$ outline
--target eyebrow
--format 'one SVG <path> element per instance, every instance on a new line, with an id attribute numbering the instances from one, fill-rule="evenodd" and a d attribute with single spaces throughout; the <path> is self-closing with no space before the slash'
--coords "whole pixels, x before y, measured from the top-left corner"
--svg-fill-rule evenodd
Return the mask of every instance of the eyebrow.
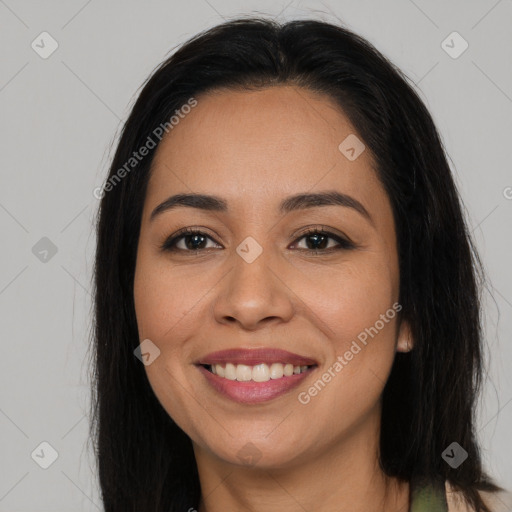
<path id="1" fill-rule="evenodd" d="M 348 195 L 333 190 L 316 193 L 306 193 L 293 195 L 283 200 L 279 206 L 279 210 L 281 214 L 285 214 L 295 211 L 318 207 L 329 206 L 340 206 L 351 208 L 356 211 L 364 217 L 372 224 L 374 224 L 372 217 L 364 206 L 356 199 Z M 224 213 L 229 211 L 227 201 L 217 196 L 192 193 L 172 195 L 155 208 L 150 215 L 150 221 L 164 212 L 180 207 L 185 207 Z"/>

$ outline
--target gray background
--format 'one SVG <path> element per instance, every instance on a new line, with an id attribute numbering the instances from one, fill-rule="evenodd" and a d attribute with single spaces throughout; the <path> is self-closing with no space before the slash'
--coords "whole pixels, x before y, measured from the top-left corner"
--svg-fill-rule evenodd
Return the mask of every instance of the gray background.
<path id="1" fill-rule="evenodd" d="M 0 207 L 2 241 L 0 283 L 2 357 L 0 363 L 1 511 L 101 511 L 94 461 L 87 443 L 89 386 L 87 353 L 91 306 L 90 283 L 95 240 L 92 223 L 98 204 L 91 191 L 103 182 L 111 154 L 110 149 L 143 81 L 171 50 L 201 30 L 238 15 L 254 13 L 278 15 L 280 20 L 312 17 L 341 23 L 370 40 L 415 82 L 442 135 L 467 211 L 469 221 L 489 275 L 494 301 L 486 291 L 484 298 L 489 376 L 478 414 L 478 430 L 488 471 L 512 490 L 512 379 L 510 369 L 512 358 L 512 279 L 510 268 L 512 201 L 511 149 L 512 133 L 512 0 L 453 1 L 399 0 L 387 1 L 257 1 L 207 0 L 134 2 L 83 0 L 45 2 L 0 0 L 0 96 L 2 145 Z M 447 54 L 441 43 L 455 30 L 468 42 L 469 48 L 456 59 Z M 45 60 L 30 45 L 46 30 L 60 46 Z M 58 459 L 46 470 L 35 463 L 44 440 L 58 452 Z M 43 237 L 50 239 L 58 252 L 45 254 Z M 448 44 L 460 49 L 460 41 Z"/>

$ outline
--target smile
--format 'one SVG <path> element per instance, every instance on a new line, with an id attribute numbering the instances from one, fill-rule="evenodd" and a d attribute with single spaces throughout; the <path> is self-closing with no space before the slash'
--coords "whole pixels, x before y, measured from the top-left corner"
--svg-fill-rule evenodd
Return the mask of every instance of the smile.
<path id="1" fill-rule="evenodd" d="M 307 378 L 318 366 L 317 361 L 309 357 L 274 348 L 230 349 L 211 353 L 194 362 L 196 366 L 205 378 L 204 383 L 209 389 L 214 391 L 218 398 L 227 398 L 233 401 L 244 404 L 255 404 L 270 401 L 289 392 Z"/>
<path id="2" fill-rule="evenodd" d="M 205 365 L 206 369 L 222 378 L 233 381 L 246 382 L 250 381 L 257 382 L 267 382 L 272 379 L 280 379 L 284 377 L 288 377 L 306 372 L 308 368 L 313 367 L 308 365 L 296 366 L 290 363 L 284 364 L 278 362 L 270 364 L 263 363 L 252 366 L 241 364 L 226 363 L 225 365 L 219 364 Z"/>

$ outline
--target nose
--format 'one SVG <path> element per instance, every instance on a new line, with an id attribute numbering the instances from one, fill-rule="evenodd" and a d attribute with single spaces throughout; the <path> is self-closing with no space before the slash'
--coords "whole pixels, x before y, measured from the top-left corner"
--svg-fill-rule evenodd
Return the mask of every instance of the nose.
<path id="1" fill-rule="evenodd" d="M 246 260 L 234 251 L 232 258 L 233 266 L 224 279 L 221 280 L 213 307 L 214 316 L 217 322 L 227 324 L 237 324 L 245 330 L 254 331 L 271 323 L 288 322 L 294 313 L 293 298 L 293 293 L 280 276 L 279 270 L 270 257 L 270 251 L 264 250 L 254 261 Z"/>

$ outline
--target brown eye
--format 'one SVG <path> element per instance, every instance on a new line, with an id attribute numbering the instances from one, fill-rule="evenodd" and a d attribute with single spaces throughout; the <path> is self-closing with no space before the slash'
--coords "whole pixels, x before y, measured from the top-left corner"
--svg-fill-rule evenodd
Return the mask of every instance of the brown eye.
<path id="1" fill-rule="evenodd" d="M 315 229 L 311 229 L 302 235 L 298 240 L 306 239 L 306 247 L 303 249 L 315 252 L 329 252 L 332 250 L 347 249 L 351 249 L 355 247 L 353 243 L 339 236 L 327 231 Z M 329 246 L 329 240 L 333 240 L 337 245 Z"/>
<path id="2" fill-rule="evenodd" d="M 221 247 L 207 234 L 202 231 L 191 228 L 186 228 L 168 238 L 160 247 L 163 251 L 176 252 L 180 251 L 185 252 L 197 252 L 206 249 L 213 248 L 207 246 L 209 240 L 215 243 L 215 247 Z M 328 231 L 317 229 L 310 229 L 299 237 L 293 245 L 297 245 L 297 240 L 306 239 L 306 247 L 300 249 L 316 253 L 327 252 L 344 249 L 346 250 L 355 248 L 355 244 L 346 239 Z M 335 242 L 334 247 L 331 241 Z"/>
<path id="3" fill-rule="evenodd" d="M 161 249 L 165 251 L 175 251 L 194 252 L 210 247 L 206 247 L 208 240 L 214 240 L 204 232 L 188 228 L 183 230 L 177 234 L 170 237 L 161 245 Z"/>

